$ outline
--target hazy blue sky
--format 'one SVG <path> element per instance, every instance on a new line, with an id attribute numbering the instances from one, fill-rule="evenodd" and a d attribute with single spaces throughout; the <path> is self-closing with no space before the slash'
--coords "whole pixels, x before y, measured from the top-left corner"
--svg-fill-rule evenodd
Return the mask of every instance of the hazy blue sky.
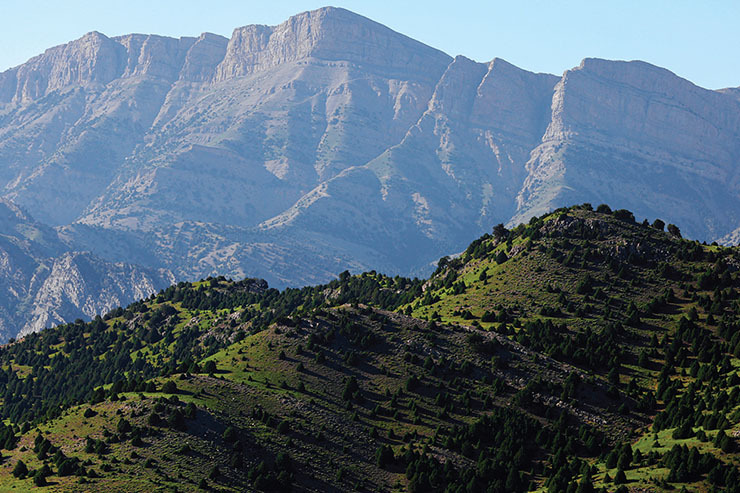
<path id="1" fill-rule="evenodd" d="M 579 1 L 557 0 L 542 1 L 400 0 L 329 1 L 291 0 L 129 0 L 121 1 L 63 0 L 0 0 L 0 71 L 19 64 L 49 47 L 69 41 L 93 30 L 112 36 L 133 32 L 152 33 L 175 36 L 194 35 L 207 31 L 229 36 L 234 27 L 255 23 L 274 25 L 293 14 L 327 5 L 341 6 L 371 18 L 405 34 L 453 55 L 463 54 L 480 62 L 500 57 L 528 70 L 558 74 L 580 63 L 581 58 L 641 59 L 667 68 L 706 88 L 740 86 L 740 0 L 663 0 Z"/>

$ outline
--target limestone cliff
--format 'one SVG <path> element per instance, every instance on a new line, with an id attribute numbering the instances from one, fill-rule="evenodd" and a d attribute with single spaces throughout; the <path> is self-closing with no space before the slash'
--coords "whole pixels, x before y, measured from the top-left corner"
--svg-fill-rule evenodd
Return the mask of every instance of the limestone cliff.
<path id="1" fill-rule="evenodd" d="M 55 230 L 37 222 L 26 212 L 11 202 L 0 200 L 0 340 L 38 330 L 78 318 L 87 319 L 116 307 L 147 296 L 171 284 L 175 277 L 166 270 L 145 268 L 128 264 L 105 261 L 88 252 L 75 251 L 75 246 L 61 238 Z"/>
<path id="2" fill-rule="evenodd" d="M 566 72 L 557 86 L 553 97 L 551 122 L 527 164 L 528 175 L 518 199 L 519 210 L 512 222 L 526 219 L 570 200 L 586 200 L 619 204 L 644 217 L 669 216 L 684 226 L 684 232 L 694 238 L 713 239 L 734 229 L 740 221 L 740 193 L 737 164 L 740 154 L 740 103 L 730 95 L 700 88 L 668 71 L 642 62 L 621 62 L 587 59 L 577 68 Z"/>

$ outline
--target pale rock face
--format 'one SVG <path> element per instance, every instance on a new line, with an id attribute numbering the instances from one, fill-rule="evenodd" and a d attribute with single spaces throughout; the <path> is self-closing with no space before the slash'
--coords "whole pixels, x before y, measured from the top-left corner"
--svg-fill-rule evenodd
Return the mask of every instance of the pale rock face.
<path id="1" fill-rule="evenodd" d="M 547 124 L 546 112 L 537 110 L 537 105 L 550 100 L 556 77 L 522 71 L 501 60 L 480 64 L 458 56 L 448 67 L 435 88 L 427 109 L 416 124 L 411 127 L 401 141 L 365 165 L 351 168 L 314 188 L 284 213 L 260 224 L 263 231 L 298 237 L 314 232 L 336 237 L 349 230 L 356 249 L 361 245 L 370 245 L 399 265 L 413 265 L 418 269 L 427 268 L 428 260 L 439 258 L 441 252 L 459 251 L 474 237 L 482 233 L 498 218 L 514 213 L 513 199 L 525 177 L 524 168 L 529 149 L 536 145 Z M 523 100 L 513 99 L 512 95 L 524 91 L 527 95 Z M 524 90 L 519 87 L 523 79 L 530 83 Z"/>
<path id="2" fill-rule="evenodd" d="M 272 27 L 257 25 L 246 26 L 235 30 L 230 41 L 223 61 L 217 69 L 216 82 L 243 76 L 300 60 L 313 59 L 325 61 L 338 61 L 364 66 L 373 66 L 387 74 L 405 74 L 415 68 L 426 74 L 439 64 L 440 52 L 411 39 L 394 32 L 386 27 L 342 9 L 329 7 L 296 15 L 278 26 Z M 434 82 L 433 77 L 427 82 Z"/>
<path id="3" fill-rule="evenodd" d="M 721 89 L 717 92 L 731 96 L 739 100 L 740 100 L 740 88 L 724 88 L 726 89 Z"/>
<path id="4" fill-rule="evenodd" d="M 641 62 L 614 62 L 586 59 L 579 68 L 567 72 L 558 84 L 553 98 L 551 123 L 527 164 L 529 175 L 518 198 L 519 210 L 512 223 L 546 211 L 569 200 L 585 200 L 619 204 L 643 217 L 668 217 L 684 226 L 683 230 L 691 237 L 713 239 L 734 228 L 740 220 L 740 201 L 737 164 L 740 153 L 740 104 L 728 95 L 700 88 L 666 70 Z"/>
<path id="5" fill-rule="evenodd" d="M 148 295 L 171 284 L 175 277 L 168 271 L 105 261 L 91 254 L 71 251 L 75 247 L 62 239 L 56 231 L 35 221 L 24 211 L 13 203 L 0 199 L 0 341 L 78 318 L 89 318 Z"/>
<path id="6" fill-rule="evenodd" d="M 740 121 L 736 105 L 731 103 L 723 94 L 698 87 L 668 71 L 642 62 L 617 62 L 593 59 L 587 59 L 577 68 L 566 72 L 554 97 L 552 123 L 542 140 L 552 140 L 574 134 L 585 136 L 595 143 L 606 145 L 656 148 L 692 160 L 700 156 L 711 155 L 723 164 L 732 159 L 733 146 L 728 145 L 725 132 L 738 132 Z M 665 132 L 666 128 L 671 128 L 673 132 Z"/>
<path id="7" fill-rule="evenodd" d="M 432 260 L 457 251 L 499 222 L 516 223 L 560 206 L 589 201 L 633 210 L 638 217 L 660 218 L 680 225 L 686 236 L 710 240 L 732 233 L 740 224 L 740 105 L 739 88 L 709 91 L 651 64 L 590 59 L 559 77 L 528 72 L 497 58 L 487 64 L 450 56 L 346 10 L 326 8 L 297 15 L 277 26 L 247 26 L 235 29 L 230 39 L 211 34 L 179 39 L 139 34 L 110 38 L 94 32 L 0 74 L 0 183 L 8 222 L 0 226 L 12 232 L 0 251 L 0 281 L 20 309 L 0 302 L 0 319 L 6 334 L 25 315 L 34 328 L 72 316 L 87 316 L 116 302 L 126 303 L 168 277 L 158 269 L 170 270 L 179 281 L 215 275 L 263 277 L 278 287 L 327 281 L 340 271 L 374 269 L 393 274 L 426 274 Z M 90 251 L 98 260 L 89 260 L 68 252 Z M 25 218 L 15 204 L 29 211 L 40 223 Z M 111 282 L 97 279 L 105 272 Z"/>
<path id="8" fill-rule="evenodd" d="M 105 262 L 87 253 L 66 253 L 52 261 L 48 274 L 42 279 L 33 279 L 39 286 L 33 296 L 30 318 L 20 330 L 19 336 L 79 318 L 88 319 L 98 314 L 103 314 L 119 306 L 124 306 L 132 300 L 142 299 L 174 282 L 174 277 L 166 271 L 155 272 L 126 264 Z"/>
<path id="9" fill-rule="evenodd" d="M 28 102 L 39 99 L 55 91 L 60 91 L 72 86 L 105 85 L 120 75 L 121 63 L 123 55 L 120 45 L 98 32 L 92 32 L 73 42 L 47 50 L 44 54 L 30 60 L 15 71 L 14 92 L 3 91 L 6 102 Z"/>
<path id="10" fill-rule="evenodd" d="M 204 33 L 198 38 L 194 42 L 192 46 L 187 52 L 179 74 L 179 80 L 187 82 L 206 82 L 213 79 L 218 65 L 224 58 L 228 43 L 228 39 L 221 36 L 208 33 Z"/>

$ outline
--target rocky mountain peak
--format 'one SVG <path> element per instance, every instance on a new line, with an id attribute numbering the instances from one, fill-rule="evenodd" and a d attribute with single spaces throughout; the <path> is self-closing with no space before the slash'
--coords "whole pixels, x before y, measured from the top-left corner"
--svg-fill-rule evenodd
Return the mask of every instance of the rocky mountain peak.
<path id="1" fill-rule="evenodd" d="M 130 34 L 113 39 L 125 49 L 125 60 L 119 77 L 151 76 L 171 81 L 177 80 L 180 70 L 188 51 L 196 41 L 193 37 L 175 38 L 153 35 Z"/>
<path id="2" fill-rule="evenodd" d="M 466 118 L 470 114 L 477 95 L 476 88 L 479 87 L 488 69 L 486 65 L 474 61 L 464 56 L 459 55 L 454 58 L 438 83 L 429 106 L 431 112 L 443 113 L 454 118 Z"/>
<path id="3" fill-rule="evenodd" d="M 531 142 L 535 135 L 539 138 L 549 122 L 549 113 L 546 109 L 552 99 L 553 89 L 559 78 L 548 74 L 537 74 L 519 68 L 500 58 L 496 58 L 487 64 L 487 71 L 477 88 L 477 103 L 470 119 L 480 125 L 489 125 L 493 122 L 500 132 L 524 138 Z"/>
<path id="4" fill-rule="evenodd" d="M 567 71 L 557 86 L 552 103 L 552 125 L 543 139 L 556 139 L 566 135 L 578 134 L 598 141 L 604 145 L 624 144 L 633 147 L 639 146 L 660 147 L 671 153 L 679 152 L 687 159 L 694 159 L 704 155 L 722 153 L 724 162 L 728 164 L 734 160 L 723 131 L 740 135 L 740 107 L 734 99 L 726 95 L 699 87 L 665 69 L 640 61 L 615 61 L 587 58 L 577 68 Z M 677 127 L 671 133 L 664 130 L 670 127 Z"/>
<path id="5" fill-rule="evenodd" d="M 191 82 L 203 82 L 212 80 L 218 65 L 224 58 L 229 40 L 222 36 L 210 33 L 203 33 L 194 41 L 187 53 L 179 76 L 180 80 Z"/>
<path id="6" fill-rule="evenodd" d="M 292 17 L 278 26 L 251 25 L 235 29 L 228 46 L 224 60 L 217 69 L 216 80 L 223 80 L 246 75 L 285 63 L 310 58 L 327 62 L 340 61 L 379 67 L 391 73 L 416 69 L 423 73 L 427 71 L 425 65 L 431 63 L 433 67 L 438 66 L 441 60 L 448 61 L 449 57 L 441 52 L 396 32 L 380 24 L 341 8 L 327 7 L 302 13 Z"/>
<path id="7" fill-rule="evenodd" d="M 55 90 L 60 90 L 72 85 L 107 84 L 119 75 L 119 61 L 121 57 L 121 48 L 119 44 L 102 34 L 94 31 L 87 34 L 75 41 L 48 49 L 43 54 L 33 58 L 23 65 L 9 70 L 0 75 L 0 101 L 26 102 L 37 99 Z"/>
<path id="8" fill-rule="evenodd" d="M 740 101 L 740 87 L 736 87 L 738 88 L 726 88 L 716 91 L 722 94 L 727 95 L 736 99 L 736 100 Z"/>

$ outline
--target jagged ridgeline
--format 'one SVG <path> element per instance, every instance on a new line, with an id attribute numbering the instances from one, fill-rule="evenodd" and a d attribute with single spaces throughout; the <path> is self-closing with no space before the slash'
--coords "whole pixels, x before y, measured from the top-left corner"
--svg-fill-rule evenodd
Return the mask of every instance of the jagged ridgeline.
<path id="1" fill-rule="evenodd" d="M 94 31 L 0 73 L 0 286 L 0 341 L 122 306 L 176 282 L 213 276 L 265 278 L 274 287 L 319 285 L 345 269 L 427 277 L 433 260 L 461 249 L 498 222 L 513 225 L 562 206 L 589 201 L 619 204 L 642 217 L 666 217 L 681 225 L 685 237 L 740 244 L 740 95 L 740 87 L 709 91 L 649 62 L 588 59 L 558 75 L 531 72 L 497 58 L 481 63 L 462 56 L 451 56 L 350 11 L 329 7 L 301 13 L 276 26 L 250 25 L 236 28 L 229 38 L 213 34 L 176 38 L 146 34 L 107 35 Z"/>
<path id="2" fill-rule="evenodd" d="M 739 491 L 737 436 L 740 432 L 739 250 L 681 239 L 679 228 L 656 219 L 639 223 L 629 211 L 585 204 L 538 217 L 511 230 L 499 225 L 456 258 L 442 258 L 435 273 L 427 280 L 345 273 L 326 285 L 279 291 L 256 279 L 233 281 L 221 278 L 174 285 L 149 298 L 86 323 L 79 321 L 16 340 L 0 350 L 1 444 L 0 490 L 47 485 L 57 490 L 118 491 L 211 489 L 218 491 L 578 491 Z"/>

